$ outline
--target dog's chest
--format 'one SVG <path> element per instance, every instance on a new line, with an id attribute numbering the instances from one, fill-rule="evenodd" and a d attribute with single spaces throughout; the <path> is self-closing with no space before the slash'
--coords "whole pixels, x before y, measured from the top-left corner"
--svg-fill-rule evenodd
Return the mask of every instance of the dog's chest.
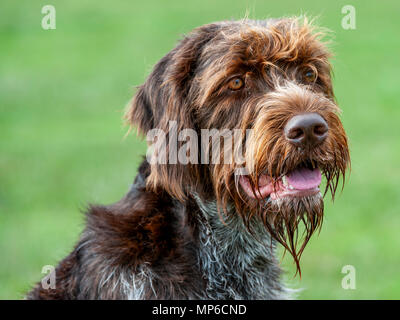
<path id="1" fill-rule="evenodd" d="M 207 284 L 204 298 L 209 299 L 274 299 L 287 298 L 287 291 L 282 285 L 279 278 L 281 272 L 275 257 L 275 245 L 271 240 L 268 233 L 261 223 L 255 222 L 253 226 L 254 235 L 249 234 L 240 217 L 233 215 L 223 221 L 218 212 L 215 202 L 204 203 L 197 201 L 203 215 L 199 219 L 200 232 L 199 236 L 200 244 L 198 255 L 198 264 L 204 279 Z"/>

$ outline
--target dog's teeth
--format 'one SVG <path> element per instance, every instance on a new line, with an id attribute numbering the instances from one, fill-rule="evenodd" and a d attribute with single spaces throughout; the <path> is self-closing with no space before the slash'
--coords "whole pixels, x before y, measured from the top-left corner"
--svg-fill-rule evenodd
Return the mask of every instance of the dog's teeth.
<path id="1" fill-rule="evenodd" d="M 288 187 L 287 178 L 286 180 L 286 175 L 282 177 L 282 181 L 284 186 L 287 187 Z"/>
<path id="2" fill-rule="evenodd" d="M 288 183 L 286 175 L 282 177 L 282 182 L 285 187 L 291 190 L 295 190 L 293 189 L 295 188 Z"/>

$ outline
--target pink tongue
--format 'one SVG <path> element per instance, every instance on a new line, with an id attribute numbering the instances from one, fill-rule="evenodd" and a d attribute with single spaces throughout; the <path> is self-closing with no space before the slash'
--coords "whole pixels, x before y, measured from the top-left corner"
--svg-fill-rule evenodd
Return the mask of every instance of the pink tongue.
<path id="1" fill-rule="evenodd" d="M 300 168 L 302 169 L 297 169 L 293 171 L 286 176 L 287 180 L 288 183 L 296 189 L 303 190 L 311 189 L 315 188 L 319 186 L 321 182 L 321 173 L 319 169 L 317 168 L 312 170 L 304 168 Z"/>

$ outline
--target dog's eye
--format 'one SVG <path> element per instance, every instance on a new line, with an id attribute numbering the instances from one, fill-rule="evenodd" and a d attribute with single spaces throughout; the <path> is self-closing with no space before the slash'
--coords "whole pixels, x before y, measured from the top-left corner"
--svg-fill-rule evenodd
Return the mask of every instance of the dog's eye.
<path id="1" fill-rule="evenodd" d="M 304 80 L 309 83 L 311 83 L 315 81 L 317 77 L 317 75 L 315 71 L 310 69 L 311 70 L 307 70 L 304 74 Z"/>
<path id="2" fill-rule="evenodd" d="M 232 90 L 238 90 L 242 88 L 244 84 L 244 82 L 241 78 L 237 77 L 238 78 L 232 78 L 234 79 L 230 80 L 229 84 L 229 88 Z"/>

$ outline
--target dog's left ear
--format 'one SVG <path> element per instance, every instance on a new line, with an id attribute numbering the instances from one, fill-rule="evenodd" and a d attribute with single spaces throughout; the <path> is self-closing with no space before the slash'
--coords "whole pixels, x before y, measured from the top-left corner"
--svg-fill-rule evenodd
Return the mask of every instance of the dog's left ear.
<path id="1" fill-rule="evenodd" d="M 167 144 L 170 121 L 176 123 L 178 133 L 187 128 L 196 130 L 196 126 L 193 120 L 193 110 L 189 93 L 199 60 L 205 45 L 214 37 L 221 27 L 217 24 L 210 24 L 198 28 L 182 39 L 178 45 L 157 63 L 144 84 L 139 87 L 126 114 L 126 118 L 130 123 L 138 128 L 139 133 L 146 135 L 148 131 L 155 128 L 163 130 L 167 135 Z M 196 183 L 198 177 L 197 166 L 189 164 L 161 164 L 157 163 L 151 165 L 151 173 L 147 180 L 147 186 L 155 191 L 159 186 L 178 199 L 184 199 L 190 186 Z M 166 159 L 169 159 L 170 149 L 168 145 L 166 152 Z M 185 142 L 178 142 L 178 150 Z"/>

